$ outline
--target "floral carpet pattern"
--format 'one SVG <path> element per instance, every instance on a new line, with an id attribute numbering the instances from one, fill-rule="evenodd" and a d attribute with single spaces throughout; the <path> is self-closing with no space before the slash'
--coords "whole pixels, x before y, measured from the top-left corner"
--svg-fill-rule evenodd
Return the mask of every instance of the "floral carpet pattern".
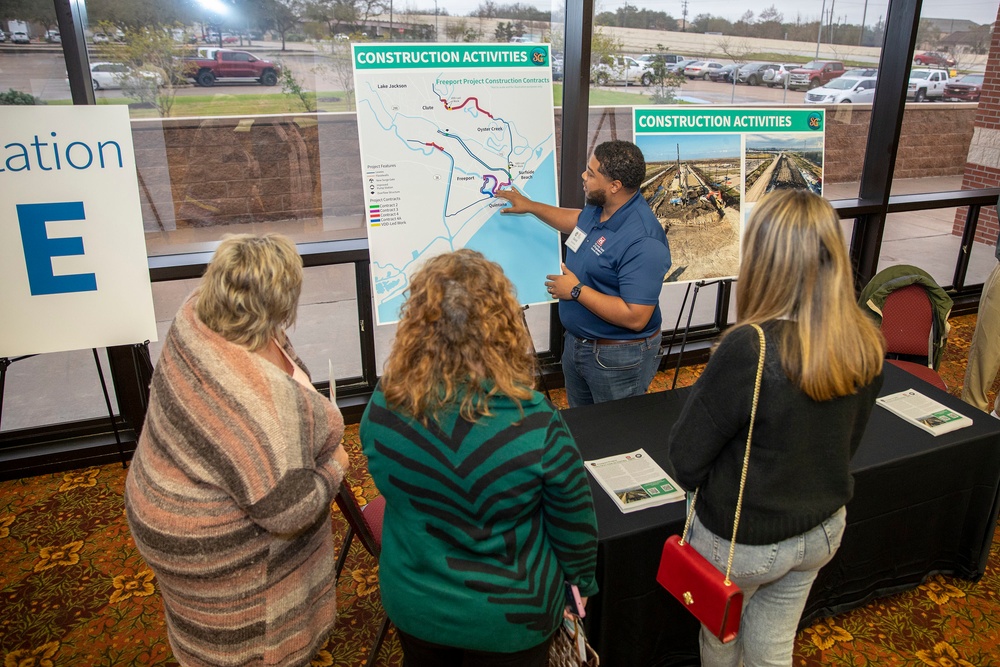
<path id="1" fill-rule="evenodd" d="M 8 667 L 176 666 L 167 641 L 162 608 L 154 577 L 139 556 L 127 528 L 122 497 L 125 473 L 118 465 L 105 466 L 0 483 L 0 666 Z M 946 667 L 1000 666 L 1000 543 L 994 541 L 985 576 L 977 582 L 935 575 L 916 588 L 835 617 L 822 619 L 805 628 L 796 639 L 795 666 L 830 665 L 886 665 Z M 400 666 L 400 645 L 391 631 L 375 662 L 368 653 L 383 616 L 379 598 L 377 563 L 355 540 L 338 584 L 338 617 L 334 632 L 312 662 L 315 667 Z M 959 394 L 975 316 L 953 317 L 953 328 L 941 373 L 952 393 Z M 348 481 L 361 503 L 377 496 L 361 454 L 356 425 L 349 426 L 344 439 L 353 464 Z M 681 368 L 677 386 L 691 385 L 702 368 L 696 366 Z M 659 373 L 651 390 L 668 390 L 673 382 L 673 369 Z M 346 522 L 334 505 L 332 523 L 339 543 L 346 531 Z M 564 392 L 552 390 L 552 401 L 564 408 Z"/>

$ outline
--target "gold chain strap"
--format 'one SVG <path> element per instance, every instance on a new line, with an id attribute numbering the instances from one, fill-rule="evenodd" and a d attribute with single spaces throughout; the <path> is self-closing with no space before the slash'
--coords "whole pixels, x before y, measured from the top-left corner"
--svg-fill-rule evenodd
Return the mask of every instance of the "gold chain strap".
<path id="1" fill-rule="evenodd" d="M 758 324 L 750 324 L 758 333 L 760 350 L 756 375 L 750 416 L 750 420 L 735 514 L 733 531 L 724 582 L 726 586 L 731 585 L 730 574 L 734 555 L 736 535 L 740 518 L 750 454 L 751 443 L 760 391 L 765 358 L 765 348 L 766 342 L 764 332 Z M 685 543 L 693 516 L 698 490 L 697 488 L 693 494 L 680 543 L 681 545 Z"/>

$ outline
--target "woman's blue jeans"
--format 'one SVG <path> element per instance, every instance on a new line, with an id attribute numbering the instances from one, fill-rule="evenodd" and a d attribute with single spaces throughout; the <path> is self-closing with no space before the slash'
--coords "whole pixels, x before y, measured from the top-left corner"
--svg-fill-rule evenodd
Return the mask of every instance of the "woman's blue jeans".
<path id="1" fill-rule="evenodd" d="M 737 640 L 724 644 L 702 626 L 700 635 L 701 662 L 706 667 L 736 666 L 743 664 L 747 666 L 790 667 L 796 631 L 811 587 L 820 569 L 832 559 L 840 545 L 846 523 L 846 509 L 842 507 L 830 517 L 814 528 L 802 534 L 771 545 L 756 545 L 736 544 L 730 579 L 743 590 L 744 602 L 740 629 Z M 703 526 L 696 516 L 689 532 L 689 544 L 724 573 L 729 552 L 730 540 L 716 535 Z"/>
<path id="2" fill-rule="evenodd" d="M 584 340 L 565 332 L 562 364 L 567 397 L 570 408 L 645 394 L 656 372 L 661 355 L 660 344 L 663 335 L 659 333 L 649 339 L 613 344 L 601 344 L 594 340 Z"/>

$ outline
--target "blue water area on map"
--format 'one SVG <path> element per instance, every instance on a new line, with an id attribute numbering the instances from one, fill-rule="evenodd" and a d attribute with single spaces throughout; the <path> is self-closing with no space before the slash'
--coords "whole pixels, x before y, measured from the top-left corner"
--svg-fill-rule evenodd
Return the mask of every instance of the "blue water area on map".
<path id="1" fill-rule="evenodd" d="M 558 233 L 533 216 L 525 215 L 503 215 L 498 209 L 469 241 L 465 247 L 481 252 L 490 259 L 499 263 L 515 285 L 519 302 L 523 304 L 536 304 L 551 300 L 544 285 L 546 275 L 560 272 L 560 262 Z M 523 191 L 529 198 L 554 205 L 555 181 L 554 155 L 550 153 L 544 162 L 539 166 Z"/>
<path id="2" fill-rule="evenodd" d="M 559 234 L 533 216 L 525 215 L 503 215 L 498 208 L 465 246 L 483 253 L 488 258 L 499 263 L 516 287 L 518 300 L 522 304 L 535 304 L 551 300 L 544 285 L 546 275 L 560 272 Z M 535 171 L 523 192 L 533 200 L 555 205 L 555 177 L 554 154 L 550 153 Z M 379 323 L 398 322 L 400 309 L 405 299 L 405 293 L 377 305 Z"/>

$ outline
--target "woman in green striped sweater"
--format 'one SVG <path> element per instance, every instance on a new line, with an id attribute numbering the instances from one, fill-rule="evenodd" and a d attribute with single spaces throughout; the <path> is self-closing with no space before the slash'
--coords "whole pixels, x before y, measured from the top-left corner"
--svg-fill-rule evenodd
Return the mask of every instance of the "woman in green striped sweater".
<path id="1" fill-rule="evenodd" d="M 546 665 L 549 644 L 564 612 L 564 581 L 578 585 L 582 597 L 595 594 L 596 524 L 589 485 L 577 446 L 557 410 L 533 388 L 534 356 L 513 287 L 498 265 L 469 249 L 434 257 L 414 276 L 385 372 L 361 422 L 361 440 L 373 479 L 386 500 L 380 572 L 383 605 L 400 633 L 406 667 L 421 665 Z"/>

